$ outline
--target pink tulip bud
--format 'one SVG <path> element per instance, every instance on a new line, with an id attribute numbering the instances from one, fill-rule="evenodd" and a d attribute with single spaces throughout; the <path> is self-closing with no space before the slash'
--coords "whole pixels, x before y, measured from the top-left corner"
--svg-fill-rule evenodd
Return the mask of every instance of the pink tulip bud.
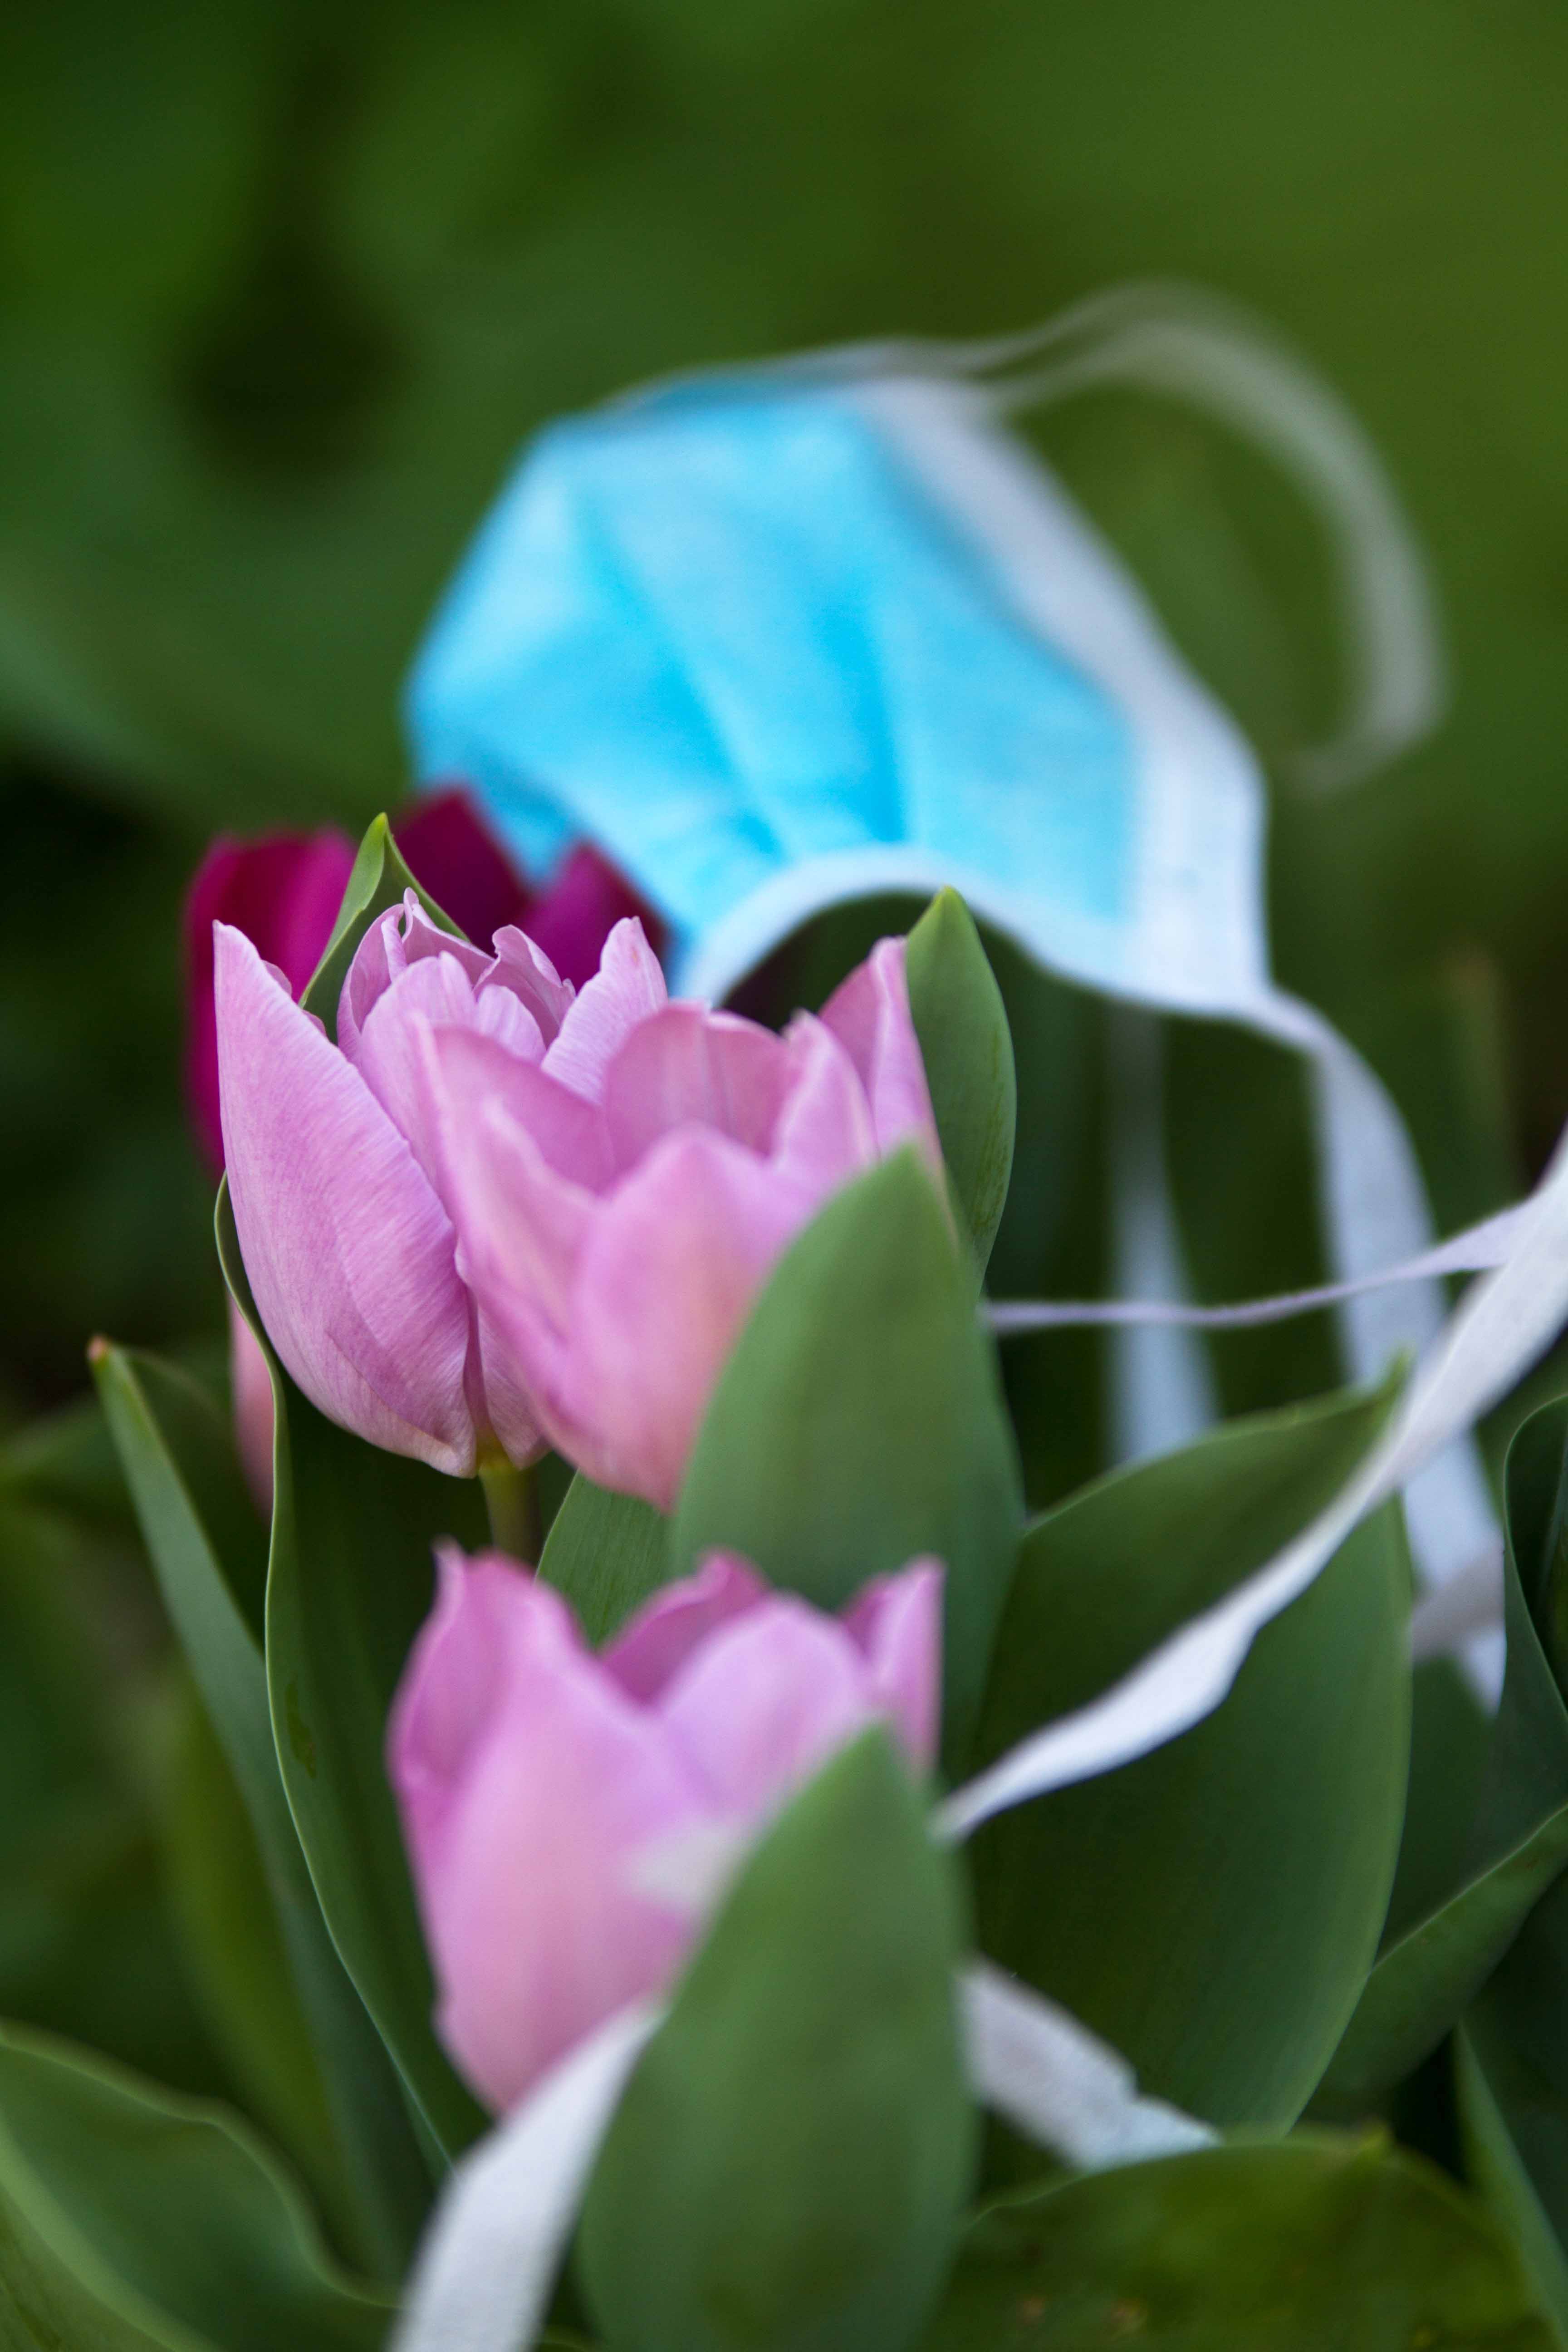
<path id="1" fill-rule="evenodd" d="M 190 885 L 184 913 L 187 1022 L 187 1093 L 198 1143 L 216 1174 L 223 1169 L 214 988 L 213 925 L 220 920 L 239 929 L 286 976 L 296 997 L 303 991 L 327 946 L 353 861 L 355 847 L 345 834 L 328 828 L 313 834 L 278 834 L 243 842 L 222 835 L 211 845 Z M 563 977 L 578 986 L 595 972 L 608 931 L 623 918 L 638 914 L 658 940 L 657 920 L 617 874 L 587 843 L 569 852 L 546 890 L 531 894 L 459 787 L 423 798 L 395 819 L 396 844 L 413 877 L 473 942 L 485 947 L 503 927 L 523 924 Z"/>
<path id="2" fill-rule="evenodd" d="M 942 1567 L 924 1559 L 869 1584 L 840 1618 L 768 1588 L 742 1559 L 719 1553 L 654 1597 L 598 1657 L 588 1648 L 563 1597 L 496 1553 L 468 1559 L 451 1547 L 440 1550 L 438 1598 L 407 1664 L 389 1723 L 388 1760 L 437 1980 L 437 2031 L 477 2094 L 499 2111 L 513 2105 L 545 2069 L 626 2000 L 659 1991 L 672 1979 L 734 1863 L 795 1790 L 870 1720 L 886 1719 L 918 1770 L 931 1767 L 938 1733 Z"/>
<path id="3" fill-rule="evenodd" d="M 313 835 L 279 835 L 243 843 L 224 836 L 213 844 L 192 882 L 184 913 L 187 989 L 187 1090 L 197 1142 L 216 1176 L 225 1166 L 215 980 L 215 925 L 223 924 L 244 935 L 297 998 L 310 980 L 328 943 L 354 858 L 353 844 L 341 832 L 328 829 Z M 548 891 L 534 899 L 459 789 L 424 799 L 396 822 L 397 845 L 416 879 L 473 940 L 487 941 L 529 913 L 546 959 L 572 981 L 592 974 L 609 929 L 640 904 L 619 877 L 585 843 L 571 851 Z M 266 1362 L 238 1313 L 231 1315 L 231 1377 L 242 1465 L 259 1504 L 270 1507 L 272 1408 Z M 471 1344 L 482 1355 L 489 1337 L 490 1362 L 479 1366 L 479 1443 L 487 1431 L 520 1460 L 537 1448 L 537 1433 L 493 1336 L 481 1333 Z M 471 1467 L 472 1446 L 461 1430 L 466 1416 L 442 1390 L 434 1405 L 435 1429 L 418 1420 L 416 1438 L 397 1447 Z M 314 1381 L 303 1375 L 304 1353 L 289 1366 L 316 1402 L 367 1434 L 389 1429 L 387 1415 L 369 1407 L 369 1421 L 351 1417 L 353 1374 Z"/>
<path id="4" fill-rule="evenodd" d="M 735 1015 L 668 1000 L 661 971 L 636 920 L 612 931 L 597 974 L 582 990 L 542 1057 L 473 1021 L 447 1024 L 431 1004 L 426 1160 L 461 1238 L 465 1276 L 494 1330 L 503 1334 L 549 1440 L 598 1483 L 671 1507 L 714 1381 L 752 1303 L 782 1251 L 836 1189 L 910 1139 L 939 1171 L 941 1160 L 921 1054 L 909 1010 L 902 940 L 884 940 L 816 1017 L 800 1013 L 782 1037 Z"/>
<path id="5" fill-rule="evenodd" d="M 538 1061 L 560 1032 L 574 992 L 520 930 L 502 929 L 490 956 L 435 927 L 412 893 L 367 929 L 346 975 L 338 1009 L 336 1045 L 296 1003 L 283 975 L 233 926 L 216 926 L 216 993 L 223 1139 L 239 1244 L 263 1325 L 293 1379 L 322 1412 L 375 1444 L 463 1475 L 498 1451 L 521 1465 L 540 1451 L 540 1433 L 513 1352 L 458 1273 L 456 1234 L 435 1186 L 424 1044 L 432 1024 L 472 1029 L 520 1068 Z"/>

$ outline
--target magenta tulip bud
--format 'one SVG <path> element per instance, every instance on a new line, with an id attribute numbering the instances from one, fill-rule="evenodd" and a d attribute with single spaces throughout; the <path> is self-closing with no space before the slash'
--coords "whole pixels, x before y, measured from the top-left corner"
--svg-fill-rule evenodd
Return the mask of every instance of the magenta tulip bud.
<path id="1" fill-rule="evenodd" d="M 840 1618 L 768 1588 L 744 1561 L 721 1552 L 653 1598 L 599 1656 L 592 1653 L 560 1594 L 496 1553 L 470 1559 L 444 1547 L 436 1606 L 416 1643 L 391 1713 L 387 1755 L 437 1984 L 437 2029 L 477 2095 L 499 2112 L 515 2104 L 544 2070 L 626 2000 L 661 1991 L 673 1979 L 733 1864 L 795 1789 L 869 1721 L 886 1720 L 918 1770 L 930 1769 L 938 1738 L 942 1567 L 927 1559 L 868 1584 Z"/>
<path id="2" fill-rule="evenodd" d="M 538 1062 L 562 1032 L 574 992 L 520 930 L 503 929 L 490 955 L 436 928 L 411 892 L 367 929 L 346 975 L 339 1005 L 336 1045 L 238 929 L 216 926 L 216 992 L 223 1139 L 240 1249 L 263 1325 L 292 1378 L 324 1414 L 377 1444 L 463 1475 L 501 1453 L 521 1465 L 540 1451 L 540 1432 L 513 1350 L 458 1275 L 455 1233 L 433 1180 L 430 1113 L 423 1061 L 431 1024 L 472 1031 L 521 1069 Z"/>
<path id="3" fill-rule="evenodd" d="M 278 835 L 243 843 L 223 835 L 212 844 L 191 883 L 184 907 L 187 1031 L 186 1090 L 198 1143 L 216 1176 L 223 1171 L 214 977 L 214 925 L 218 921 L 234 927 L 251 940 L 264 959 L 284 973 L 294 994 L 303 991 L 327 945 L 355 856 L 353 842 L 334 829 L 309 835 Z"/>
<path id="4" fill-rule="evenodd" d="M 567 854 L 545 889 L 531 892 L 488 829 L 472 798 L 458 785 L 422 798 L 398 817 L 393 828 L 397 846 L 416 881 L 472 940 L 484 946 L 506 926 L 522 927 L 564 978 L 579 987 L 595 971 L 605 940 L 616 922 L 633 914 L 641 918 L 658 947 L 659 943 L 658 920 L 618 874 L 588 843 L 579 843 Z"/>
<path id="5" fill-rule="evenodd" d="M 427 1060 L 437 1129 L 430 1161 L 461 1239 L 465 1276 L 494 1328 L 505 1336 L 549 1440 L 597 1482 L 670 1508 L 719 1370 L 779 1255 L 834 1191 L 909 1139 L 940 1173 L 940 1155 L 921 1053 L 909 1010 L 902 940 L 884 940 L 816 1017 L 800 1013 L 782 1037 L 742 1017 L 667 999 L 662 972 L 636 920 L 612 931 L 598 974 L 584 986 L 542 1058 L 472 1022 L 445 1027 L 433 1011 Z"/>

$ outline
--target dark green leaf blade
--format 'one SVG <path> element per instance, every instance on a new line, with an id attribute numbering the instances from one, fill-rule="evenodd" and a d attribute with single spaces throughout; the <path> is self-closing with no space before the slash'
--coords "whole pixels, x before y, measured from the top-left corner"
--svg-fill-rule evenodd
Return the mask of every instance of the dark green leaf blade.
<path id="1" fill-rule="evenodd" d="M 386 2056 L 329 1936 L 287 1801 L 272 1733 L 265 1664 L 255 1620 L 261 1602 L 253 1552 L 265 1547 L 221 1415 L 184 1374 L 103 1342 L 94 1350 L 94 1372 L 139 1513 L 162 1594 L 249 1816 L 301 2000 L 309 2017 L 336 2125 L 345 2192 L 355 2201 L 355 2239 L 378 2273 L 395 2273 L 405 2257 L 426 2201 L 426 2181 Z"/>
<path id="2" fill-rule="evenodd" d="M 194 2341 L 237 2352 L 374 2352 L 387 2327 L 388 2305 L 332 2264 L 315 2234 L 298 2192 L 248 2132 L 220 2107 L 177 2097 L 49 2036 L 0 2027 L 0 2202 L 8 2226 L 0 2239 L 0 2283 L 26 2309 L 41 2284 L 57 2307 L 81 2315 L 98 2304 L 109 2316 L 107 2331 L 11 2337 L 43 2347 L 152 2342 L 186 2352 Z M 14 2261 L 18 2243 L 25 2252 L 21 2282 Z"/>
<path id="3" fill-rule="evenodd" d="M 953 2001 L 960 1914 L 951 1864 L 930 1842 L 921 1801 L 886 1733 L 874 1729 L 833 1760 L 790 1806 L 747 1864 L 628 2086 L 595 2171 L 581 2226 L 578 2258 L 589 2302 L 609 2338 L 625 2352 L 857 2352 L 908 2345 L 939 2289 L 968 2180 L 973 2134 Z"/>
<path id="4" fill-rule="evenodd" d="M 600 1488 L 579 1473 L 573 1477 L 543 1548 L 537 1572 L 569 1599 L 588 1641 L 601 1646 L 668 1578 L 668 1528 L 664 1517 L 638 1498 Z"/>
<path id="5" fill-rule="evenodd" d="M 1561 1585 L 1562 1507 L 1568 1434 L 1568 1401 L 1540 1408 L 1515 1433 L 1505 1469 L 1505 1616 L 1509 1654 L 1504 1692 L 1489 1745 L 1468 1868 L 1459 1885 L 1382 1953 L 1314 2105 L 1326 2116 L 1354 2116 L 1427 2054 L 1491 1975 L 1528 1917 L 1568 1864 L 1568 1712 L 1548 1650 Z"/>
<path id="6" fill-rule="evenodd" d="M 709 1548 L 730 1547 L 750 1559 L 772 1582 L 796 1590 L 823 1609 L 840 1608 L 869 1577 L 898 1570 L 917 1554 L 933 1554 L 946 1563 L 944 1756 L 961 1765 L 967 1749 L 1022 1517 L 1018 1472 L 990 1345 L 975 1317 L 971 1284 L 930 1177 L 910 1150 L 888 1160 L 833 1199 L 781 1259 L 731 1354 L 699 1435 L 671 1528 L 670 1574 L 686 1574 Z"/>
<path id="7" fill-rule="evenodd" d="M 1408 1735 L 1407 1564 L 1390 1514 L 1360 1529 L 1307 1593 L 1260 1635 L 1224 1705 L 1190 1732 L 1133 1764 L 1027 1804 L 985 1826 L 973 1848 L 982 1944 L 996 1959 L 1065 2005 L 1130 2059 L 1147 2090 L 1216 2123 L 1290 2123 L 1332 2053 L 1372 1963 L 1394 1865 L 1405 1790 Z M 1233 1424 L 1177 1453 L 1105 1477 L 1034 1525 L 997 1640 L 981 1746 L 986 1757 L 1103 1689 L 1180 1623 L 1260 1566 L 1336 1493 L 1375 1437 L 1391 1402 L 1387 1391 L 1336 1399 Z"/>
<path id="8" fill-rule="evenodd" d="M 183 1675 L 171 1692 L 158 1743 L 158 1801 L 163 1874 L 185 1969 L 246 2108 L 278 2139 L 332 2214 L 342 2210 L 336 2133 L 306 2014 L 300 2002 L 251 1824 L 226 1757 L 195 1690 Z"/>
<path id="9" fill-rule="evenodd" d="M 483 2129 L 484 2113 L 453 2072 L 432 2031 L 434 1989 L 384 1760 L 385 1727 L 393 1693 L 434 1594 L 433 1543 L 449 1536 L 472 1551 L 485 1548 L 488 1532 L 479 1482 L 447 1478 L 418 1463 L 375 1449 L 329 1423 L 300 1392 L 279 1364 L 254 1310 L 226 1188 L 219 1198 L 219 1244 L 226 1277 L 268 1359 L 275 1409 L 274 1512 L 267 1591 L 266 1663 L 273 1738 L 290 1810 L 331 1938 L 437 2147 L 451 2157 Z"/>
<path id="10" fill-rule="evenodd" d="M 1528 2109 L 1535 2103 L 1510 2064 L 1506 2048 L 1494 2051 L 1495 2082 L 1482 2060 L 1472 2033 L 1462 2028 L 1455 2037 L 1455 2082 L 1467 2174 L 1473 2186 L 1508 2227 L 1536 2284 L 1544 2308 L 1552 2314 L 1561 2339 L 1568 2344 L 1568 2260 L 1509 2126 L 1498 2091 L 1504 2084 L 1510 2106 Z"/>
<path id="11" fill-rule="evenodd" d="M 1552 2352 L 1556 2341 L 1514 2247 L 1480 2207 L 1434 2168 L 1373 2135 L 1357 2140 L 1314 2131 L 1279 2143 L 1220 2147 L 1082 2178 L 994 2206 L 973 2224 L 937 2322 L 922 2343 L 922 2352 L 1114 2352 L 1128 2345 L 1194 2352 Z"/>
<path id="12" fill-rule="evenodd" d="M 973 920 L 957 892 L 946 887 L 938 893 L 908 936 L 906 966 L 911 1016 L 918 1034 L 952 1197 L 973 1255 L 977 1280 L 983 1280 L 1007 1198 L 1016 1125 L 1016 1076 L 1012 1041 L 1002 996 Z"/>

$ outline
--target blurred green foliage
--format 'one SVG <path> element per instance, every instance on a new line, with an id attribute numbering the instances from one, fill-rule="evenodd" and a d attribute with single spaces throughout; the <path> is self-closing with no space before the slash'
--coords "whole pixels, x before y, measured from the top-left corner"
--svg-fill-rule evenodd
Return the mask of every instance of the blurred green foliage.
<path id="1" fill-rule="evenodd" d="M 1568 473 L 1559 453 L 1568 163 L 1561 120 L 1568 21 L 1544 0 L 1331 0 L 1288 10 L 1221 0 L 984 0 L 963 11 L 925 0 L 283 0 L 21 1 L 0 21 L 0 736 L 5 764 L 0 1048 L 6 1104 L 0 1400 L 15 1412 L 78 1385 L 80 1344 L 97 1321 L 151 1342 L 215 1318 L 202 1187 L 182 1137 L 174 1061 L 177 889 L 211 830 L 332 816 L 357 824 L 403 788 L 395 692 L 425 613 L 518 441 L 542 418 L 661 369 L 873 333 L 994 333 L 1125 277 L 1177 276 L 1217 287 L 1273 320 L 1351 399 L 1387 457 L 1430 552 L 1453 646 L 1456 702 L 1441 735 L 1382 779 L 1329 802 L 1278 791 L 1272 865 L 1280 971 L 1373 1044 L 1393 992 L 1455 961 L 1501 977 L 1514 1042 L 1514 1131 L 1537 1157 L 1568 1104 L 1568 1046 L 1554 1011 L 1568 971 L 1558 914 L 1568 823 L 1560 778 L 1568 708 Z M 1148 583 L 1179 637 L 1276 761 L 1320 722 L 1336 686 L 1321 550 L 1282 486 L 1205 425 L 1151 400 L 1118 394 L 1054 412 L 1043 443 Z"/>

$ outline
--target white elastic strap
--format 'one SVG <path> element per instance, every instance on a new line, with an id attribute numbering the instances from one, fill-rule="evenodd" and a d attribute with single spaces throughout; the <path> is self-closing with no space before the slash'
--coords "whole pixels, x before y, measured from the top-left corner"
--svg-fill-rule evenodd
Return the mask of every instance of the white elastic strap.
<path id="1" fill-rule="evenodd" d="M 969 2076 L 978 2097 L 1030 2137 L 1079 2170 L 1101 2169 L 1213 2145 L 1218 2137 L 1214 2129 L 1159 2100 L 1141 2097 L 1131 2065 L 1066 2011 L 984 1960 L 963 1969 L 960 1989 Z"/>
<path id="2" fill-rule="evenodd" d="M 621 2010 L 550 2072 L 531 2095 L 454 2168 L 423 2244 L 389 2352 L 519 2352 L 534 2342 L 597 2153 L 629 2074 L 660 2019 L 659 2008 L 644 2001 Z"/>
<path id="3" fill-rule="evenodd" d="M 1220 1306 L 1200 1306 L 1160 1293 L 1096 1301 L 987 1301 L 984 1312 L 988 1327 L 1001 1337 L 1059 1328 L 1178 1325 L 1202 1329 L 1228 1330 L 1278 1323 L 1385 1286 L 1446 1276 L 1486 1271 L 1502 1265 L 1515 1244 L 1521 1220 L 1532 1206 L 1528 1201 L 1499 1213 L 1411 1258 L 1354 1279 Z"/>
<path id="4" fill-rule="evenodd" d="M 1385 1433 L 1331 1505 L 1285 1549 L 1215 1607 L 1185 1624 L 1100 1699 L 1032 1735 L 938 1808 L 943 1833 L 959 1838 L 1001 1810 L 1114 1768 L 1163 1745 L 1209 1714 L 1225 1698 L 1258 1631 L 1304 1591 L 1362 1518 L 1412 1481 L 1426 1464 L 1510 1389 L 1568 1322 L 1568 1148 L 1561 1142 L 1507 1262 L 1472 1286 L 1433 1351 L 1418 1368 Z"/>
<path id="5" fill-rule="evenodd" d="M 1331 790 L 1360 779 L 1428 734 L 1441 718 L 1447 695 L 1442 648 L 1426 565 L 1380 455 L 1351 408 L 1268 325 L 1208 290 L 1173 283 L 1117 287 L 1086 299 L 993 356 L 1017 372 L 998 388 L 1014 413 L 1111 383 L 1170 396 L 1216 418 L 1272 458 L 1294 482 L 1324 530 L 1335 570 L 1350 688 L 1348 709 L 1335 736 L 1296 755 L 1292 763 L 1304 782 Z"/>
<path id="6" fill-rule="evenodd" d="M 389 2352 L 525 2352 L 535 2341 L 588 2178 L 629 2074 L 663 2014 L 652 2004 L 639 2002 L 619 2011 L 564 2059 L 453 2171 L 428 2229 Z M 1157 2100 L 1140 2097 L 1131 2065 L 1069 2015 L 983 1960 L 963 1969 L 957 1985 L 967 2072 L 976 2095 L 1031 2137 L 1077 2168 L 1098 2169 L 1213 2144 L 1214 2130 Z"/>
<path id="7" fill-rule="evenodd" d="M 1188 1289 L 1165 1162 L 1163 1130 L 1163 1036 L 1157 1017 L 1136 1007 L 1111 1007 L 1108 1027 L 1113 1273 L 1119 1290 L 1171 1302 L 1174 1311 L 1166 1317 L 1128 1318 L 1114 1329 L 1109 1365 L 1112 1456 L 1124 1464 L 1174 1449 L 1196 1438 L 1217 1419 L 1217 1405 L 1205 1351 L 1180 1312 Z"/>

